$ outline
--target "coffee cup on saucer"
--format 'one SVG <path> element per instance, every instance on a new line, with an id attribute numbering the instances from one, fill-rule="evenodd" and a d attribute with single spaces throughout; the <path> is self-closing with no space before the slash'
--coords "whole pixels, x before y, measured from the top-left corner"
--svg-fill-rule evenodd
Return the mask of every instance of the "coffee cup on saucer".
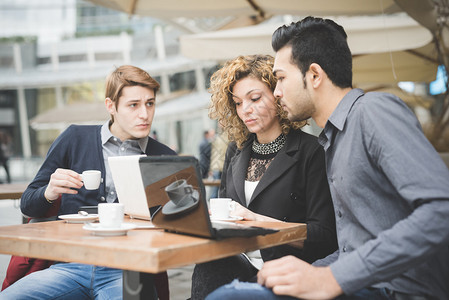
<path id="1" fill-rule="evenodd" d="M 104 228 L 121 228 L 124 218 L 124 205 L 121 203 L 99 203 L 98 206 L 98 214 L 99 218 L 100 226 Z"/>
<path id="2" fill-rule="evenodd" d="M 231 216 L 231 214 L 235 207 L 235 203 L 233 202 L 231 198 L 211 198 L 210 201 L 210 206 L 211 218 L 214 219 L 220 220 L 221 219 L 229 219 Z"/>

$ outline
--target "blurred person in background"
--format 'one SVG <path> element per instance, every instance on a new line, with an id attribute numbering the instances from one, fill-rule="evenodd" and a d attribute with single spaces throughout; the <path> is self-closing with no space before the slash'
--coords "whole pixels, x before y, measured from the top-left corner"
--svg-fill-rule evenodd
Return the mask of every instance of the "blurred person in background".
<path id="1" fill-rule="evenodd" d="M 217 180 L 221 179 L 224 162 L 226 151 L 228 144 L 228 140 L 225 133 L 223 131 L 220 127 L 220 132 L 217 134 L 211 144 L 211 154 L 210 171 L 212 175 L 213 180 Z M 211 191 L 210 198 L 217 198 L 218 194 L 219 186 L 212 186 Z"/>
<path id="2" fill-rule="evenodd" d="M 9 159 L 11 155 L 11 137 L 5 132 L 1 130 L 0 131 L 0 163 L 3 167 L 5 171 L 7 183 L 11 183 L 11 178 L 9 166 Z"/>
<path id="3" fill-rule="evenodd" d="M 202 178 L 208 178 L 209 176 L 210 167 L 211 155 L 211 143 L 214 138 L 216 132 L 212 129 L 209 130 L 203 132 L 203 138 L 199 146 L 199 161 L 201 172 Z"/>

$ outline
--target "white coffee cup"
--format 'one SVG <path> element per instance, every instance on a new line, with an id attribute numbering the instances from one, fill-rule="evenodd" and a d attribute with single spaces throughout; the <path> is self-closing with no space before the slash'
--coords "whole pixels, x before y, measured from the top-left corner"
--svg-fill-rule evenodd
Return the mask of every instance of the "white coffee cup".
<path id="1" fill-rule="evenodd" d="M 84 187 L 88 190 L 94 190 L 99 188 L 101 181 L 101 171 L 97 170 L 86 170 L 81 174 L 83 183 L 84 183 Z"/>
<path id="2" fill-rule="evenodd" d="M 124 217 L 124 205 L 121 203 L 99 203 L 98 206 L 98 210 L 99 220 L 101 227 L 108 228 L 120 228 L 122 224 Z"/>
<path id="3" fill-rule="evenodd" d="M 231 198 L 211 198 L 210 201 L 210 206 L 211 218 L 214 219 L 226 219 L 230 218 L 231 214 L 231 213 L 234 209 L 235 208 L 234 203 Z"/>

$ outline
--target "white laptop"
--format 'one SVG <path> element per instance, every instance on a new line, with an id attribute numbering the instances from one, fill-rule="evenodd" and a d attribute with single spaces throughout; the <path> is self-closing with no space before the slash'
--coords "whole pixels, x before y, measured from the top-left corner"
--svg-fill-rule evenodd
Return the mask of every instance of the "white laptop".
<path id="1" fill-rule="evenodd" d="M 108 157 L 108 161 L 116 191 L 119 203 L 123 203 L 124 205 L 125 214 L 129 215 L 131 218 L 135 218 L 147 220 L 151 220 L 150 213 L 148 206 L 140 169 L 139 162 L 139 157 L 145 157 L 145 155 L 132 155 L 130 156 L 124 156 Z"/>

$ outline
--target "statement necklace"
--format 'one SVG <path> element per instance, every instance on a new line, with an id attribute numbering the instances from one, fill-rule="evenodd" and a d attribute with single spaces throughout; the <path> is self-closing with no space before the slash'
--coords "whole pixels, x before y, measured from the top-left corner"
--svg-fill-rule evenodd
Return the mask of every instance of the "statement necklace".
<path id="1" fill-rule="evenodd" d="M 273 141 L 269 143 L 263 144 L 259 143 L 255 138 L 252 145 L 252 149 L 255 153 L 264 155 L 276 153 L 280 150 L 281 150 L 284 145 L 286 141 L 286 136 L 283 134 L 281 134 Z"/>

